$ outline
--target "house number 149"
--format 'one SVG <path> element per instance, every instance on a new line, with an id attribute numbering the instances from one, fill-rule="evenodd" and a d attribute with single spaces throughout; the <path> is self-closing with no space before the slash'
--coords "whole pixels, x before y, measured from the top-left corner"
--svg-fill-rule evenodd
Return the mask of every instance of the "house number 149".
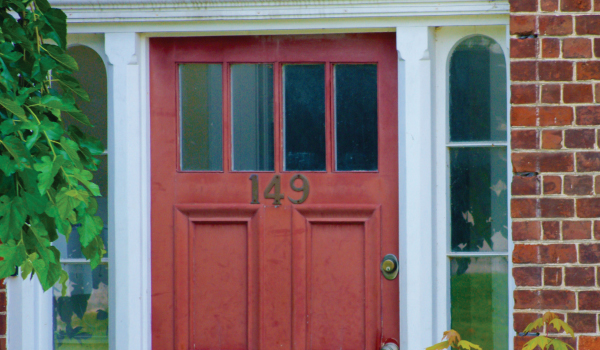
<path id="1" fill-rule="evenodd" d="M 298 192 L 302 192 L 302 197 L 298 199 L 288 198 L 293 204 L 300 204 L 307 200 L 309 193 L 309 181 L 304 175 L 296 174 L 290 179 L 290 186 L 293 191 Z M 273 199 L 273 205 L 281 205 L 281 199 L 285 199 L 285 195 L 281 191 L 281 179 L 280 175 L 275 175 L 271 180 L 265 189 L 263 194 L 265 199 Z M 258 187 L 258 176 L 254 174 L 249 177 L 252 183 L 252 199 L 251 204 L 260 204 L 258 197 L 259 190 Z M 295 186 L 295 181 L 299 179 L 303 184 L 299 187 Z"/>

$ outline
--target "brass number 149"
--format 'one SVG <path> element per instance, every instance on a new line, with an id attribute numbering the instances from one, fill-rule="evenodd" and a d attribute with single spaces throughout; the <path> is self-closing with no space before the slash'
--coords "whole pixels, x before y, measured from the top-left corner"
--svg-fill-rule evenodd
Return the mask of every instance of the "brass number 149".
<path id="1" fill-rule="evenodd" d="M 301 174 L 295 174 L 290 181 L 290 186 L 293 191 L 298 192 L 302 192 L 302 197 L 298 199 L 288 198 L 293 204 L 302 204 L 308 197 L 310 189 L 308 178 Z M 280 175 L 275 175 L 268 184 L 263 194 L 265 199 L 273 199 L 273 205 L 281 205 L 281 199 L 285 199 L 285 195 L 281 191 L 281 179 Z M 258 187 L 258 176 L 254 174 L 249 178 L 252 182 L 252 199 L 251 204 L 260 204 L 258 197 L 259 190 Z M 302 184 L 299 188 L 294 184 L 297 179 L 302 180 Z"/>

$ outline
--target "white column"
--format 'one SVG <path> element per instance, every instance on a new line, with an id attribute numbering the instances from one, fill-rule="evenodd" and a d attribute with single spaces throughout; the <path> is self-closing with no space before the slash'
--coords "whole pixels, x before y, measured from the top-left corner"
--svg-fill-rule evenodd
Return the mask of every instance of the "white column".
<path id="1" fill-rule="evenodd" d="M 52 324 L 53 320 L 52 315 L 52 288 L 44 293 L 36 276 L 32 279 L 28 278 L 24 280 L 19 276 L 13 277 L 9 277 L 5 279 L 7 287 L 7 349 L 20 349 L 43 350 L 51 349 L 53 340 Z"/>
<path id="2" fill-rule="evenodd" d="M 431 59 L 433 52 L 433 27 L 397 27 L 397 49 L 399 54 L 398 79 L 399 94 L 398 98 L 399 108 L 399 143 L 400 253 L 400 350 L 416 350 L 423 349 L 434 344 L 438 337 L 433 334 L 434 286 L 433 254 L 434 250 L 433 197 L 434 178 L 432 173 L 433 167 L 433 131 L 432 127 L 433 105 L 433 67 Z"/>
<path id="3" fill-rule="evenodd" d="M 150 282 L 149 269 L 143 268 L 148 262 L 144 261 L 149 245 L 150 236 L 144 221 L 147 217 L 144 191 L 145 182 L 145 137 L 143 117 L 141 110 L 139 39 L 137 33 L 106 33 L 105 38 L 105 51 L 110 63 L 108 73 L 108 101 L 109 117 L 108 130 L 109 176 L 109 212 L 111 236 L 109 240 L 109 277 L 110 289 L 109 338 L 111 350 L 125 350 L 150 349 L 150 316 L 146 307 L 150 291 Z"/>

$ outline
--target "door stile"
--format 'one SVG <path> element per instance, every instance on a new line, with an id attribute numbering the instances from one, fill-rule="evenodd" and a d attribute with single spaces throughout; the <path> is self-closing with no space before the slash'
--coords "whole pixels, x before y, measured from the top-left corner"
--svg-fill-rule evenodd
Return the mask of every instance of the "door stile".
<path id="1" fill-rule="evenodd" d="M 366 302 L 365 315 L 365 323 L 366 345 L 365 349 L 378 349 L 381 344 L 379 343 L 382 336 L 383 323 L 382 316 L 382 311 L 383 303 L 380 302 L 381 298 L 383 285 L 382 286 L 383 279 L 379 271 L 379 263 L 381 260 L 381 243 L 382 227 L 381 206 L 377 206 L 370 218 L 366 220 L 365 225 L 365 295 L 367 300 L 371 300 L 371 303 Z M 369 324 L 376 324 L 377 328 L 368 327 Z"/>
<path id="2" fill-rule="evenodd" d="M 173 287 L 176 292 L 177 298 L 174 299 L 174 310 L 173 325 L 175 333 L 174 342 L 174 349 L 189 349 L 190 320 L 189 313 L 189 276 L 189 249 L 184 249 L 189 247 L 189 240 L 188 235 L 193 230 L 192 226 L 193 224 L 185 213 L 179 210 L 176 206 L 174 209 L 174 226 L 175 230 L 174 241 L 174 261 L 175 263 L 173 267 L 174 283 Z M 176 234 L 179 232 L 184 232 L 188 234 Z"/>
<path id="3" fill-rule="evenodd" d="M 248 260 L 248 322 L 248 350 L 256 350 L 261 349 L 262 344 L 259 331 L 260 329 L 260 315 L 261 311 L 260 304 L 260 288 L 261 282 L 260 278 L 261 264 L 258 257 L 263 256 L 262 246 L 260 243 L 260 238 L 264 231 L 264 208 L 259 207 L 252 218 L 248 222 L 248 248 L 247 252 Z M 254 252 L 257 252 L 258 256 L 253 256 Z"/>

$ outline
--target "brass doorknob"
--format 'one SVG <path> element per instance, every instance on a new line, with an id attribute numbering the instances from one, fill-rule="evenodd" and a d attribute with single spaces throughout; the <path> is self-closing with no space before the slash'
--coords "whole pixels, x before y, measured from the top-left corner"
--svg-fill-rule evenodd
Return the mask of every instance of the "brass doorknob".
<path id="1" fill-rule="evenodd" d="M 389 280 L 392 280 L 396 278 L 398 274 L 399 268 L 398 264 L 398 260 L 395 255 L 391 254 L 387 254 L 384 258 L 381 264 L 381 271 L 384 277 Z"/>

